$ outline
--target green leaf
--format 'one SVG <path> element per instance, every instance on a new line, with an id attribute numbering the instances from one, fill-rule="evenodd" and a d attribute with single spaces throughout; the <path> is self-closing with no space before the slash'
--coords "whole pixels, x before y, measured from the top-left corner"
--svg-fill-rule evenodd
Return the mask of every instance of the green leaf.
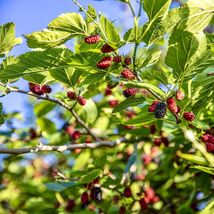
<path id="1" fill-rule="evenodd" d="M 24 35 L 27 40 L 28 46 L 31 48 L 49 48 L 57 46 L 63 44 L 70 39 L 76 36 L 82 35 L 86 35 L 87 33 L 87 29 L 86 24 L 84 20 L 80 14 L 74 13 L 67 13 L 61 15 L 49 23 L 48 27 L 49 28 L 42 31 Z"/>
<path id="2" fill-rule="evenodd" d="M 26 81 L 31 82 L 37 84 L 42 84 L 46 78 L 47 77 L 41 74 L 28 74 L 23 77 Z"/>
<path id="3" fill-rule="evenodd" d="M 106 74 L 106 72 L 98 72 L 96 73 L 87 75 L 85 79 L 81 82 L 81 85 L 93 84 L 98 82 L 102 80 Z"/>
<path id="4" fill-rule="evenodd" d="M 197 169 L 204 172 L 209 174 L 214 175 L 214 168 L 202 166 L 198 165 L 199 166 L 191 166 L 191 168 L 196 169 Z"/>
<path id="5" fill-rule="evenodd" d="M 50 120 L 46 118 L 37 118 L 37 124 L 42 132 L 48 135 L 52 135 L 55 131 L 56 133 L 56 128 L 55 123 Z"/>
<path id="6" fill-rule="evenodd" d="M 150 112 L 148 112 L 148 108 L 146 107 L 144 107 L 138 115 L 124 122 L 122 122 L 122 124 L 127 125 L 132 125 L 139 126 L 152 123 L 153 122 L 157 120 L 154 116 L 154 114 Z"/>
<path id="7" fill-rule="evenodd" d="M 57 106 L 55 105 L 57 104 L 46 101 L 44 101 L 35 105 L 34 110 L 35 113 L 38 118 L 41 117 L 42 117 L 51 111 Z"/>
<path id="8" fill-rule="evenodd" d="M 15 24 L 13 23 L 7 23 L 5 24 L 0 26 L 0 55 L 8 53 L 14 46 L 22 43 L 22 39 L 20 38 L 15 38 Z"/>
<path id="9" fill-rule="evenodd" d="M 82 117 L 83 117 L 85 122 L 88 123 L 92 124 L 97 119 L 98 115 L 98 111 L 96 105 L 92 99 L 88 99 L 86 105 L 85 104 L 84 108 L 81 109 L 81 113 L 80 113 Z"/>
<path id="10" fill-rule="evenodd" d="M 123 101 L 113 109 L 113 113 L 119 112 L 127 108 L 132 106 L 136 106 L 143 103 L 144 102 L 144 98 L 140 98 L 130 97 L 128 98 Z"/>
<path id="11" fill-rule="evenodd" d="M 214 34 L 206 34 L 206 36 L 208 40 L 208 44 L 212 46 L 214 46 Z"/>
<path id="12" fill-rule="evenodd" d="M 60 192 L 68 188 L 76 186 L 76 183 L 74 182 L 48 182 L 50 183 L 45 183 L 46 188 L 53 191 L 58 192 Z"/>
<path id="13" fill-rule="evenodd" d="M 195 164 L 206 165 L 208 164 L 206 159 L 203 157 L 192 154 L 187 154 L 179 152 L 177 152 L 177 155 L 183 159 L 184 159 L 190 162 Z"/>
<path id="14" fill-rule="evenodd" d="M 169 43 L 169 48 L 166 57 L 165 61 L 167 65 L 173 69 L 173 74 L 177 81 L 184 79 L 189 79 L 198 72 L 196 70 L 200 64 L 201 60 L 206 56 L 207 52 L 207 44 L 205 35 L 203 33 L 193 34 L 189 32 L 180 30 L 175 30 L 177 31 L 174 31 L 170 38 Z"/>
<path id="15" fill-rule="evenodd" d="M 73 36 L 86 35 L 87 33 L 87 29 L 86 24 L 83 18 L 80 14 L 76 13 L 64 13 L 66 14 L 61 14 L 60 16 L 53 20 L 48 24 L 48 29 L 54 31 L 59 31 L 66 32 L 70 33 L 70 38 L 75 37 Z"/>
<path id="16" fill-rule="evenodd" d="M 143 5 L 144 9 L 147 14 L 149 18 L 149 22 L 150 21 L 154 20 L 165 15 L 167 12 L 171 3 L 171 0 L 144 0 Z"/>
<path id="17" fill-rule="evenodd" d="M 142 78 L 144 79 L 153 80 L 157 80 L 159 82 L 164 84 L 165 85 L 169 84 L 168 83 L 168 76 L 166 75 L 170 75 L 169 74 L 162 70 L 145 70 L 147 71 L 143 71 L 142 74 Z"/>
<path id="18" fill-rule="evenodd" d="M 160 96 L 160 97 L 164 99 L 165 95 L 165 94 L 162 90 L 155 86 L 149 83 L 137 82 L 132 81 L 126 82 L 124 80 L 124 84 L 128 87 L 143 88 L 148 89 L 154 92 Z"/>
<path id="19" fill-rule="evenodd" d="M 62 68 L 50 70 L 50 74 L 54 79 L 60 81 L 58 82 L 64 83 L 70 86 L 72 86 L 73 85 L 72 80 L 71 81 L 73 75 L 75 71 L 72 67 L 68 67 L 66 68 Z"/>
<path id="20" fill-rule="evenodd" d="M 70 39 L 71 39 L 70 34 L 69 32 L 63 31 L 57 31 L 43 30 L 43 31 L 31 33 L 32 34 L 26 34 L 24 35 L 27 40 L 27 43 L 30 48 L 42 48 L 44 49 L 58 46 L 64 43 Z"/>
<path id="21" fill-rule="evenodd" d="M 152 52 L 148 54 L 144 59 L 144 57 L 140 58 L 137 59 L 137 63 L 138 69 L 145 68 L 143 67 L 148 67 L 152 65 L 157 62 L 161 54 L 161 51 L 154 51 L 156 52 Z"/>
<path id="22" fill-rule="evenodd" d="M 113 24 L 112 22 L 111 22 L 105 17 L 101 15 L 100 19 L 100 23 L 102 31 L 104 34 L 104 39 L 105 37 L 108 41 L 109 45 L 110 45 L 114 48 L 119 48 L 121 44 L 120 39 L 120 35 L 119 35 L 117 30 Z"/>
<path id="23" fill-rule="evenodd" d="M 87 184 L 92 181 L 98 177 L 99 177 L 102 172 L 103 171 L 99 169 L 95 169 L 89 172 L 83 176 L 81 178 L 78 182 L 80 184 Z"/>
<path id="24" fill-rule="evenodd" d="M 95 164 L 93 165 L 97 168 L 103 169 L 104 166 L 107 160 L 107 158 L 104 154 L 104 156 L 101 156 L 95 159 L 93 164 Z"/>

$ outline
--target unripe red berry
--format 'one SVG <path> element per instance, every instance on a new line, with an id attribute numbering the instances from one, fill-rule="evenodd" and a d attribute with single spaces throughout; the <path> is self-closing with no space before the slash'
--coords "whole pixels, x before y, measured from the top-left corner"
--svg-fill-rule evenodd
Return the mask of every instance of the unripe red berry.
<path id="1" fill-rule="evenodd" d="M 112 57 L 108 56 L 103 58 L 97 63 L 97 67 L 101 69 L 106 69 L 111 66 L 112 61 Z"/>
<path id="2" fill-rule="evenodd" d="M 67 97 L 71 99 L 72 100 L 76 100 L 77 98 L 76 93 L 73 91 L 68 91 L 67 93 Z"/>
<path id="3" fill-rule="evenodd" d="M 144 192 L 145 196 L 149 201 L 153 199 L 155 197 L 155 193 L 154 189 L 150 187 L 151 188 L 147 188 Z"/>
<path id="4" fill-rule="evenodd" d="M 146 209 L 147 207 L 148 206 L 146 201 L 145 198 L 141 198 L 139 201 L 140 205 L 142 211 Z"/>
<path id="5" fill-rule="evenodd" d="M 195 118 L 195 114 L 192 112 L 184 112 L 183 116 L 185 120 L 192 122 Z"/>
<path id="6" fill-rule="evenodd" d="M 41 86 L 37 84 L 31 83 L 29 83 L 29 87 L 30 91 L 37 95 L 43 95 L 44 94 L 42 90 L 41 91 Z"/>
<path id="7" fill-rule="evenodd" d="M 178 90 L 176 93 L 176 99 L 179 101 L 183 100 L 185 98 L 185 94 L 182 90 Z"/>
<path id="8" fill-rule="evenodd" d="M 70 125 L 69 125 L 65 127 L 65 133 L 69 135 L 73 135 L 72 134 L 74 131 L 74 127 Z"/>
<path id="9" fill-rule="evenodd" d="M 170 111 L 174 113 L 177 113 L 178 112 L 178 108 L 175 100 L 173 97 L 171 97 L 167 99 L 167 106 Z"/>
<path id="10" fill-rule="evenodd" d="M 111 89 L 107 87 L 105 90 L 105 96 L 113 95 L 112 94 L 112 90 Z"/>
<path id="11" fill-rule="evenodd" d="M 77 99 L 78 103 L 83 106 L 86 105 L 87 101 L 83 96 L 78 96 Z"/>
<path id="12" fill-rule="evenodd" d="M 132 61 L 131 57 L 125 57 L 124 62 L 126 65 L 130 65 L 132 62 Z"/>
<path id="13" fill-rule="evenodd" d="M 121 206 L 119 210 L 119 214 L 125 214 L 126 213 L 126 209 L 125 206 Z"/>
<path id="14" fill-rule="evenodd" d="M 77 140 L 79 137 L 80 139 L 81 133 L 78 131 L 74 131 L 71 136 L 71 137 L 73 140 Z"/>
<path id="15" fill-rule="evenodd" d="M 85 142 L 86 143 L 88 144 L 92 142 L 90 141 L 92 141 L 91 136 L 87 136 Z"/>
<path id="16" fill-rule="evenodd" d="M 122 60 L 121 56 L 115 56 L 114 55 L 113 60 L 115 63 L 120 63 Z"/>
<path id="17" fill-rule="evenodd" d="M 202 141 L 206 144 L 206 148 L 208 152 L 214 152 L 214 136 L 210 134 L 204 134 L 201 138 Z"/>
<path id="18" fill-rule="evenodd" d="M 206 144 L 206 148 L 208 152 L 212 152 L 213 154 L 214 150 L 214 143 L 213 143 L 209 141 L 204 144 Z"/>
<path id="19" fill-rule="evenodd" d="M 154 112 L 156 108 L 157 104 L 158 106 L 159 101 L 153 101 L 153 102 L 149 107 L 148 111 L 150 112 Z"/>
<path id="20" fill-rule="evenodd" d="M 128 118 L 132 118 L 137 115 L 136 114 L 134 111 L 133 111 L 128 111 L 125 113 Z"/>
<path id="21" fill-rule="evenodd" d="M 114 50 L 110 45 L 106 44 L 105 43 L 101 49 L 101 52 L 104 53 L 109 53 L 114 51 Z"/>
<path id="22" fill-rule="evenodd" d="M 84 41 L 88 44 L 93 44 L 99 42 L 101 38 L 99 35 L 90 35 L 92 36 L 88 36 L 84 38 Z"/>
<path id="23" fill-rule="evenodd" d="M 52 92 L 52 90 L 50 86 L 48 85 L 44 85 L 41 87 L 41 91 L 45 94 L 48 94 Z"/>
<path id="24" fill-rule="evenodd" d="M 89 200 L 89 196 L 87 192 L 83 192 L 81 196 L 81 203 L 82 205 L 86 205 L 87 204 Z"/>
<path id="25" fill-rule="evenodd" d="M 123 91 L 123 95 L 127 98 L 131 96 L 135 96 L 136 92 L 137 94 L 137 89 L 135 88 L 129 88 Z"/>
<path id="26" fill-rule="evenodd" d="M 126 68 L 121 72 L 121 76 L 124 78 L 129 79 L 127 80 L 131 80 L 135 79 L 135 75 L 132 71 L 127 68 Z"/>
<path id="27" fill-rule="evenodd" d="M 210 134 L 204 134 L 201 138 L 202 141 L 204 142 L 208 142 L 209 141 L 213 143 L 214 143 L 214 136 Z"/>
<path id="28" fill-rule="evenodd" d="M 67 202 L 65 209 L 65 210 L 69 212 L 73 210 L 75 206 L 75 200 L 71 199 L 70 198 Z"/>
<path id="29" fill-rule="evenodd" d="M 155 138 L 154 140 L 154 144 L 157 146 L 160 146 L 162 142 L 161 138 Z"/>
<path id="30" fill-rule="evenodd" d="M 159 195 L 158 197 L 157 195 L 153 197 L 150 201 L 151 203 L 155 203 L 159 201 L 160 201 Z"/>
<path id="31" fill-rule="evenodd" d="M 109 103 L 109 106 L 113 108 L 114 107 L 118 105 L 118 101 L 116 100 L 111 100 L 107 103 Z"/>
<path id="32" fill-rule="evenodd" d="M 124 196 L 127 197 L 127 198 L 132 196 L 132 192 L 130 187 L 126 187 L 124 190 Z"/>

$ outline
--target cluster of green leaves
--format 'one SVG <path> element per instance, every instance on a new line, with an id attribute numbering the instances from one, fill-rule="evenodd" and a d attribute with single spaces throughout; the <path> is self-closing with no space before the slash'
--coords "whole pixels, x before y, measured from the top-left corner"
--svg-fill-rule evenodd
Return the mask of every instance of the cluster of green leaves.
<path id="1" fill-rule="evenodd" d="M 98 208 L 102 209 L 104 213 L 118 213 L 120 206 L 126 206 L 127 212 L 139 213 L 140 207 L 138 200 L 144 196 L 144 190 L 151 186 L 160 198 L 158 202 L 149 205 L 144 213 L 195 213 L 200 205 L 204 205 L 211 201 L 202 213 L 213 213 L 213 194 L 211 190 L 214 156 L 206 151 L 204 144 L 199 143 L 200 136 L 208 130 L 212 133 L 214 109 L 213 105 L 214 97 L 214 84 L 213 67 L 214 63 L 213 48 L 213 34 L 208 34 L 204 29 L 213 21 L 214 2 L 207 0 L 190 0 L 178 8 L 170 9 L 171 0 L 144 0 L 142 6 L 149 19 L 143 26 L 138 23 L 139 17 L 134 17 L 134 26 L 121 36 L 114 22 L 102 15 L 98 15 L 95 9 L 91 5 L 86 9 L 80 6 L 81 11 L 85 12 L 85 17 L 78 13 L 65 13 L 50 22 L 45 30 L 25 35 L 28 46 L 33 50 L 16 57 L 8 56 L 8 52 L 22 40 L 15 38 L 14 24 L 10 23 L 0 26 L 0 54 L 3 58 L 0 68 L 0 82 L 8 84 L 13 83 L 22 78 L 27 81 L 39 84 L 55 84 L 60 85 L 62 89 L 50 96 L 61 100 L 71 107 L 76 103 L 67 98 L 66 93 L 70 89 L 87 98 L 87 104 L 83 107 L 76 104 L 74 109 L 82 120 L 94 130 L 99 138 L 110 141 L 125 137 L 127 142 L 112 149 L 105 149 L 101 148 L 92 150 L 68 152 L 61 154 L 54 154 L 55 162 L 46 164 L 46 160 L 50 158 L 45 155 L 22 157 L 7 156 L 4 161 L 4 166 L 0 178 L 2 184 L 0 189 L 1 213 L 15 212 L 20 213 L 66 213 L 65 208 L 68 199 L 75 199 L 77 205 L 74 209 L 74 213 L 95 213 Z M 57 105 L 46 101 L 32 103 L 35 119 L 34 127 L 38 135 L 36 139 L 29 138 L 29 128 L 14 129 L 11 125 L 8 132 L 0 132 L 0 136 L 6 147 L 11 148 L 17 148 L 29 146 L 35 146 L 41 141 L 53 145 L 63 145 L 72 143 L 69 136 L 58 123 L 69 123 L 73 128 L 85 133 L 83 129 L 68 112 L 57 108 Z M 185 99 L 177 103 L 181 108 L 180 118 L 184 111 L 192 111 L 196 114 L 196 118 L 191 125 L 183 120 L 181 124 L 176 124 L 174 116 L 168 111 L 165 118 L 157 120 L 152 113 L 148 111 L 148 106 L 156 99 L 148 90 L 164 101 L 169 97 L 174 95 L 177 88 L 182 88 L 186 94 Z M 130 50 L 129 55 L 133 57 L 134 63 L 127 67 L 137 72 L 140 78 L 131 82 L 121 78 L 120 73 L 124 68 L 122 64 L 113 63 L 108 69 L 102 70 L 97 67 L 97 62 L 107 54 L 101 53 L 101 48 L 106 42 L 116 50 L 109 56 L 122 55 L 119 49 L 129 44 L 135 45 L 136 51 Z M 87 190 L 86 185 L 91 182 L 99 176 L 104 199 L 102 203 L 90 202 L 90 206 L 84 208 L 80 206 L 80 198 L 82 193 Z M 139 93 L 134 97 L 124 98 L 121 90 L 129 87 L 139 88 Z M 99 43 L 89 45 L 84 42 L 85 36 L 98 34 L 102 37 Z M 169 145 L 154 146 L 154 139 L 168 138 Z M 112 95 L 105 97 L 105 89 L 109 83 L 120 85 L 112 89 Z M 51 173 L 56 167 L 67 179 L 53 178 Z M 133 197 L 125 198 L 123 192 L 126 185 L 131 186 Z M 19 113 L 7 114 L 8 121 L 21 118 Z M 116 100 L 120 103 L 113 108 L 107 103 L 112 100 Z M 84 135 L 75 143 L 84 143 L 89 136 Z M 112 201 L 115 196 L 119 196 L 119 202 L 112 205 Z M 67 48 L 74 40 L 74 50 Z M 129 6 L 130 0 L 119 0 Z M 133 111 L 135 116 L 130 118 L 126 115 Z M 7 90 L 1 87 L 2 95 L 7 94 Z M 196 198 L 200 192 L 204 195 L 201 199 Z M 56 125 L 54 118 L 60 118 Z M 150 130 L 153 126 L 157 130 L 153 132 Z M 60 207 L 55 207 L 56 203 L 60 203 Z M 18 136 L 14 143 L 13 136 Z M 3 118 L 0 113 L 0 124 Z"/>

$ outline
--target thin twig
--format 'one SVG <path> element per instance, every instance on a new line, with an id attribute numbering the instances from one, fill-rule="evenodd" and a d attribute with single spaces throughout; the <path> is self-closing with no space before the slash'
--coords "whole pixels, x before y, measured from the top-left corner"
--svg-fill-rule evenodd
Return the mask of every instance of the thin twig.
<path id="1" fill-rule="evenodd" d="M 88 143 L 76 144 L 66 145 L 58 146 L 40 145 L 39 145 L 35 147 L 26 148 L 12 149 L 4 148 L 0 148 L 0 153 L 3 154 L 12 154 L 16 155 L 30 153 L 44 152 L 48 152 L 52 151 L 61 152 L 61 153 L 65 151 L 79 149 L 94 149 L 100 147 L 113 147 L 117 145 L 118 145 L 124 141 L 124 138 L 118 139 L 120 140 L 109 142 L 97 142 L 86 144 Z"/>

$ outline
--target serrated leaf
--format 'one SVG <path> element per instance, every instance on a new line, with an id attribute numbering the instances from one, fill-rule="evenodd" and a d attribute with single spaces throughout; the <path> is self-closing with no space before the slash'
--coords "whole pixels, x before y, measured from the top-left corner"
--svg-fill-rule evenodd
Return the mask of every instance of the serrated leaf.
<path id="1" fill-rule="evenodd" d="M 189 32 L 180 30 L 175 30 L 177 31 L 174 31 L 170 38 L 169 42 L 169 46 L 165 61 L 167 65 L 173 69 L 173 74 L 175 78 L 179 81 L 182 79 L 189 79 L 197 72 L 196 70 L 198 66 L 200 66 L 199 62 L 206 56 L 207 52 L 207 44 L 205 35 L 203 33 L 193 34 Z"/>
<path id="2" fill-rule="evenodd" d="M 151 112 L 146 112 L 144 111 L 133 118 L 123 123 L 125 125 L 132 125 L 139 126 L 143 125 L 150 124 L 155 121 L 157 120 L 154 115 L 155 114 L 149 113 Z M 146 111 L 148 111 L 147 109 Z"/>
<path id="3" fill-rule="evenodd" d="M 48 29 L 54 31 L 59 31 L 68 32 L 70 33 L 70 37 L 72 37 L 80 35 L 86 35 L 87 33 L 87 29 L 86 24 L 83 18 L 80 14 L 76 13 L 64 13 L 66 14 L 61 14 L 60 16 L 53 20 L 48 24 Z"/>
<path id="4" fill-rule="evenodd" d="M 161 51 L 157 51 L 149 53 L 146 57 L 142 57 L 138 59 L 137 60 L 137 65 L 138 69 L 140 69 L 144 67 L 148 67 L 152 65 L 157 62 L 161 54 Z"/>
<path id="5" fill-rule="evenodd" d="M 60 192 L 68 188 L 76 186 L 76 183 L 74 182 L 48 182 L 50 183 L 45 183 L 46 188 L 53 191 L 58 192 Z"/>
<path id="6" fill-rule="evenodd" d="M 27 40 L 28 46 L 31 48 L 45 48 L 43 49 L 54 47 L 63 44 L 70 39 L 76 36 L 82 35 L 86 35 L 87 33 L 87 29 L 86 24 L 84 20 L 80 14 L 74 13 L 67 13 L 61 15 L 49 23 L 48 27 L 49 28 L 42 31 L 36 32 L 29 34 L 24 35 Z"/>
<path id="7" fill-rule="evenodd" d="M 22 43 L 22 39 L 20 38 L 15 38 L 15 24 L 11 22 L 0 26 L 0 55 L 8 53 L 14 46 Z"/>
<path id="8" fill-rule="evenodd" d="M 214 175 L 214 168 L 210 167 L 207 167 L 198 165 L 199 166 L 191 166 L 191 168 L 199 170 L 209 174 Z"/>
<path id="9" fill-rule="evenodd" d="M 69 67 L 65 68 L 62 68 L 50 70 L 50 74 L 54 79 L 60 81 L 58 82 L 64 83 L 70 86 L 72 86 L 73 85 L 71 79 L 73 75 L 75 70 L 73 69 L 75 68 Z"/>
<path id="10" fill-rule="evenodd" d="M 171 3 L 171 0 L 144 0 L 143 5 L 144 9 L 148 16 L 150 21 L 154 20 L 165 15 L 168 10 Z"/>
<path id="11" fill-rule="evenodd" d="M 27 40 L 27 43 L 30 48 L 44 48 L 44 49 L 58 46 L 64 43 L 70 39 L 70 34 L 69 32 L 61 31 L 56 31 L 45 30 L 38 32 L 34 32 L 30 34 L 26 34 L 24 35 Z"/>
<path id="12" fill-rule="evenodd" d="M 136 106 L 143 103 L 144 102 L 144 98 L 141 97 L 141 98 L 130 97 L 128 98 L 123 101 L 113 109 L 113 113 L 115 113 L 123 110 L 129 107 Z"/>
<path id="13" fill-rule="evenodd" d="M 162 70 L 145 70 L 147 71 L 143 71 L 142 74 L 142 78 L 144 79 L 153 80 L 157 80 L 159 82 L 165 84 L 163 85 L 167 85 L 168 83 L 168 77 L 166 72 Z"/>
<path id="14" fill-rule="evenodd" d="M 119 48 L 120 44 L 120 35 L 119 35 L 117 30 L 113 24 L 113 23 L 108 20 L 107 18 L 102 15 L 101 15 L 100 19 L 100 23 L 102 31 L 104 34 L 104 39 L 105 37 L 108 41 L 109 45 L 110 45 L 114 48 Z"/>
<path id="15" fill-rule="evenodd" d="M 106 74 L 105 72 L 98 72 L 96 73 L 87 75 L 85 79 L 81 82 L 81 85 L 93 84 L 98 82 L 102 80 Z"/>
<path id="16" fill-rule="evenodd" d="M 87 184 L 89 183 L 98 177 L 99 177 L 102 172 L 103 171 L 99 169 L 95 169 L 87 173 L 83 176 L 81 178 L 78 182 L 80 184 Z"/>

